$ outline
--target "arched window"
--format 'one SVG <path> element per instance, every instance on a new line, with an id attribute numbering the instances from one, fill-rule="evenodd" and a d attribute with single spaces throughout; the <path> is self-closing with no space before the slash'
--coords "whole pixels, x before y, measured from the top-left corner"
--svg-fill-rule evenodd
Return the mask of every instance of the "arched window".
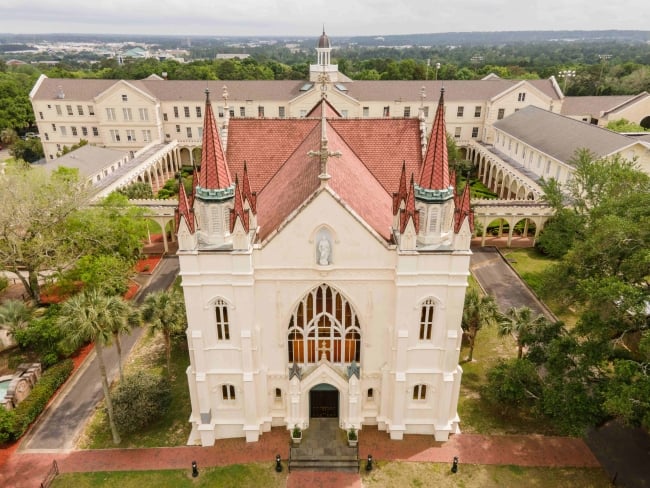
<path id="1" fill-rule="evenodd" d="M 419 337 L 420 340 L 431 340 L 435 311 L 434 299 L 427 299 L 423 304 L 421 310 Z"/>
<path id="2" fill-rule="evenodd" d="M 235 389 L 234 385 L 229 385 L 226 384 L 222 385 L 222 399 L 225 400 L 235 400 L 236 398 L 235 393 Z"/>
<path id="3" fill-rule="evenodd" d="M 219 341 L 226 341 L 230 339 L 230 330 L 228 314 L 228 306 L 226 302 L 222 299 L 218 299 L 215 303 L 215 317 L 216 321 L 217 337 Z"/>
<path id="4" fill-rule="evenodd" d="M 358 318 L 350 303 L 339 292 L 323 283 L 307 294 L 299 303 L 289 321 L 288 342 L 288 362 L 303 363 L 316 363 L 322 358 L 335 363 L 349 363 L 353 361 L 360 362 L 360 328 Z"/>
<path id="5" fill-rule="evenodd" d="M 426 400 L 426 396 L 427 388 L 425 384 L 420 384 L 415 386 L 413 390 L 413 400 Z"/>

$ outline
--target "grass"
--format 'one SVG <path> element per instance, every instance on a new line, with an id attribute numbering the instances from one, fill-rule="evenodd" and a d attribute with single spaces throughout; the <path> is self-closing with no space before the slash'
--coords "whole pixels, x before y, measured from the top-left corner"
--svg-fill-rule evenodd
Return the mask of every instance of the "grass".
<path id="1" fill-rule="evenodd" d="M 191 426 L 188 420 L 191 410 L 187 377 L 185 372 L 189 362 L 189 358 L 185 341 L 181 343 L 174 343 L 172 354 L 171 382 L 172 390 L 172 402 L 169 409 L 163 417 L 143 430 L 129 435 L 122 435 L 122 443 L 118 446 L 114 445 L 102 401 L 89 423 L 79 443 L 80 448 L 89 449 L 164 447 L 185 445 L 189 436 Z M 147 369 L 153 372 L 164 374 L 165 362 L 164 346 L 161 335 L 150 337 L 145 333 L 138 343 L 125 368 L 125 376 L 131 371 Z"/>
<path id="2" fill-rule="evenodd" d="M 534 248 L 522 248 L 520 249 L 506 249 L 502 251 L 506 258 L 521 277 L 535 292 L 539 296 L 545 296 L 544 283 L 542 277 L 543 272 L 559 260 L 550 258 L 540 253 Z M 569 308 L 555 300 L 546 298 L 544 302 L 558 318 L 568 326 L 574 326 L 580 316 L 576 311 Z"/>
<path id="3" fill-rule="evenodd" d="M 281 473 L 276 473 L 273 468 L 274 464 L 258 464 L 234 465 L 229 466 L 203 469 L 199 466 L 199 475 L 196 479 L 191 477 L 191 469 L 183 470 L 137 471 L 113 472 L 77 473 L 60 474 L 50 487 L 55 488 L 92 488 L 96 487 L 111 488 L 140 488 L 144 487 L 169 488 L 183 487 L 246 488 L 257 488 L 263 486 L 269 488 L 278 488 L 286 486 L 287 473 L 286 469 Z"/>
<path id="4" fill-rule="evenodd" d="M 376 462 L 374 471 L 368 473 L 361 471 L 362 480 L 364 488 L 424 487 L 435 486 L 444 488 L 467 487 L 498 488 L 507 487 L 544 487 L 579 486 L 583 488 L 603 488 L 611 486 L 604 470 L 585 468 L 533 468 L 514 466 L 460 465 L 457 474 L 450 473 L 450 464 L 399 462 Z M 251 488 L 255 487 L 280 488 L 287 485 L 287 472 L 275 473 L 272 463 L 260 464 L 235 465 L 226 467 L 201 469 L 198 478 L 192 478 L 190 469 L 185 470 L 79 473 L 60 474 L 54 481 L 51 488 L 61 488 L 73 486 L 77 488 L 129 488 L 154 487 L 158 488 L 207 487 Z"/>
<path id="5" fill-rule="evenodd" d="M 481 397 L 481 388 L 486 382 L 486 372 L 501 359 L 516 357 L 516 343 L 511 336 L 498 337 L 497 327 L 488 327 L 480 330 L 477 336 L 474 353 L 474 358 L 472 362 L 462 362 L 463 373 L 458 406 L 458 412 L 461 419 L 461 430 L 466 433 L 473 433 L 490 435 L 517 434 L 557 434 L 550 425 L 542 419 L 523 411 L 505 411 L 500 407 L 491 405 Z M 465 343 L 461 350 L 461 359 L 468 357 L 468 349 Z"/>
<path id="6" fill-rule="evenodd" d="M 604 471 L 600 469 L 576 468 L 535 468 L 514 466 L 460 465 L 457 473 L 451 473 L 449 464 L 394 462 L 379 462 L 376 469 L 369 473 L 363 473 L 362 479 L 364 488 L 423 487 L 479 487 L 483 488 L 524 487 L 551 487 L 574 486 L 597 488 L 610 486 L 609 481 Z"/>

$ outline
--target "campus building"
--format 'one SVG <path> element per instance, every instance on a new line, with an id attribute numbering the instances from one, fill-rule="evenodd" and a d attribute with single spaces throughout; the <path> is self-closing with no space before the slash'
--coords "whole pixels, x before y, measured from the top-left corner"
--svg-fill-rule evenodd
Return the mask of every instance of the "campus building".
<path id="1" fill-rule="evenodd" d="M 458 363 L 462 334 L 460 324 L 469 268 L 470 242 L 473 225 L 468 189 L 458 196 L 448 167 L 443 97 L 441 93 L 431 134 L 418 119 L 344 119 L 329 102 L 323 90 L 321 98 L 303 119 L 231 119 L 226 137 L 221 137 L 211 102 L 206 100 L 201 162 L 190 196 L 181 188 L 178 219 L 179 261 L 187 311 L 190 366 L 187 371 L 192 405 L 190 442 L 211 445 L 219 438 L 243 437 L 252 442 L 273 426 L 308 428 L 312 417 L 335 417 L 342 428 L 376 425 L 398 440 L 406 433 L 429 434 L 442 441 L 460 429 L 457 406 L 462 371 Z"/>

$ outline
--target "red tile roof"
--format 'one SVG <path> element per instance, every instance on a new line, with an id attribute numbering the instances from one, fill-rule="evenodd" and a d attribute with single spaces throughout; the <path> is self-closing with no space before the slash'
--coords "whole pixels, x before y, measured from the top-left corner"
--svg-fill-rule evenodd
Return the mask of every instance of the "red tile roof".
<path id="1" fill-rule="evenodd" d="M 346 205 L 387 241 L 392 240 L 391 232 L 393 203 L 392 192 L 399 188 L 402 171 L 419 174 L 422 162 L 419 123 L 417 119 L 336 119 L 326 120 L 326 133 L 330 152 L 341 151 L 341 157 L 330 157 L 326 168 L 331 177 L 328 184 Z M 319 170 L 319 158 L 307 155 L 311 151 L 318 151 L 321 145 L 321 121 L 317 119 L 232 119 L 229 125 L 227 157 L 231 172 L 243 175 L 244 161 L 250 182 L 247 190 L 242 182 L 242 197 L 247 198 L 247 191 L 257 191 L 257 220 L 260 230 L 258 238 L 263 241 L 279 228 L 288 217 L 320 189 Z"/>
<path id="2" fill-rule="evenodd" d="M 243 174 L 242 181 L 242 195 L 245 201 L 247 201 L 251 210 L 253 214 L 256 214 L 256 206 L 257 196 L 256 192 L 252 192 L 250 185 L 250 181 L 248 175 L 247 166 L 245 160 L 244 162 Z"/>
<path id="3" fill-rule="evenodd" d="M 308 157 L 308 151 L 319 149 L 320 141 L 320 127 L 316 124 L 308 124 L 309 120 L 293 120 L 300 125 L 307 127 L 311 126 L 312 130 L 303 139 L 281 166 L 259 193 L 257 201 L 257 222 L 260 229 L 258 237 L 260 241 L 264 241 L 267 237 L 277 230 L 290 214 L 299 208 L 320 186 L 318 158 Z M 249 167 L 252 174 L 254 168 L 249 159 Z M 279 139 L 274 145 L 280 145 L 283 139 Z M 263 150 L 267 148 L 259 147 Z"/>
<path id="4" fill-rule="evenodd" d="M 206 89 L 206 98 L 201 160 L 201 167 L 199 177 L 199 185 L 205 189 L 221 189 L 229 187 L 232 183 L 232 181 L 229 170 L 225 157 L 218 128 L 209 98 L 209 91 Z"/>
<path id="5" fill-rule="evenodd" d="M 450 177 L 449 172 L 445 121 L 444 116 L 444 89 L 441 89 L 440 97 L 423 165 L 418 184 L 422 188 L 439 190 L 448 188 L 450 185 Z"/>
<path id="6" fill-rule="evenodd" d="M 267 184 L 303 142 L 310 133 L 318 124 L 318 120 L 310 119 L 241 119 L 230 119 L 226 155 L 230 169 L 233 174 L 243 174 L 244 161 L 247 163 L 247 172 L 250 182 L 251 191 L 258 193 Z"/>

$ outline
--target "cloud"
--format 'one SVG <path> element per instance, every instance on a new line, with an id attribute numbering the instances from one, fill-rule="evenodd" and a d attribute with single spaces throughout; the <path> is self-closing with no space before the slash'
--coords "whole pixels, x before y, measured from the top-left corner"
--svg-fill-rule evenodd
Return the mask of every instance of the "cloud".
<path id="1" fill-rule="evenodd" d="M 598 29 L 648 29 L 647 20 L 650 16 L 650 0 L 626 0 L 624 7 L 609 0 L 468 0 L 461 2 L 447 2 L 423 0 L 239 0 L 232 2 L 215 2 L 211 0 L 97 0 L 91 2 L 81 0 L 5 0 L 0 7 L 0 32 L 30 33 L 43 32 L 91 32 L 149 34 L 256 35 L 317 35 L 323 23 L 331 35 L 363 35 L 462 31 Z"/>

